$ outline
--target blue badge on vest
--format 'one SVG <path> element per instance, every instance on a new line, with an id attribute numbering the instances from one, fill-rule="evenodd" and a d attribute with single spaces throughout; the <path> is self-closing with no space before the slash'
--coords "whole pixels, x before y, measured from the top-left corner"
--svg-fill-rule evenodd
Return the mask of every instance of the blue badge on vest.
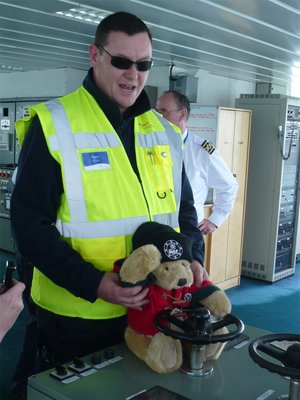
<path id="1" fill-rule="evenodd" d="M 91 152 L 89 153 L 82 153 L 82 158 L 85 171 L 86 170 L 92 170 L 107 169 L 111 167 L 109 161 L 108 155 L 107 152 Z"/>

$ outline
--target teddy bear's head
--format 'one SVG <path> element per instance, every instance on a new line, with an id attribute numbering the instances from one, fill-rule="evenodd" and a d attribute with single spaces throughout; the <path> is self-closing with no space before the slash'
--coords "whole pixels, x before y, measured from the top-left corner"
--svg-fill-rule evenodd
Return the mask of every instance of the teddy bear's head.
<path id="1" fill-rule="evenodd" d="M 121 281 L 133 284 L 149 284 L 154 283 L 166 290 L 177 289 L 186 286 L 190 286 L 193 282 L 193 275 L 190 266 L 192 259 L 192 240 L 185 235 L 176 231 L 169 226 L 154 222 L 146 222 L 139 226 L 132 238 L 133 253 L 126 259 L 120 272 Z"/>
<path id="2" fill-rule="evenodd" d="M 190 266 L 190 262 L 186 260 L 177 260 L 179 261 L 166 262 L 159 265 L 153 272 L 156 279 L 155 284 L 167 290 L 176 289 L 186 286 L 190 286 L 193 282 L 193 275 Z"/>

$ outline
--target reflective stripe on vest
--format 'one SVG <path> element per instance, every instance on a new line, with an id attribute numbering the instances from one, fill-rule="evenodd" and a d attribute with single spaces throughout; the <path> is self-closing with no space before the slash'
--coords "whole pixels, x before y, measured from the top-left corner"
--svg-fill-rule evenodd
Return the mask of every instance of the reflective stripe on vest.
<path id="1" fill-rule="evenodd" d="M 156 113 L 156 115 L 159 120 L 164 127 L 165 128 L 169 143 L 171 144 L 171 151 L 173 163 L 173 176 L 181 176 L 182 172 L 182 157 L 179 157 L 178 152 L 176 152 L 172 149 L 176 148 L 177 145 L 178 147 L 178 141 L 181 139 L 175 133 L 172 127 L 169 123 L 166 118 L 162 117 L 159 113 Z M 180 206 L 181 192 L 181 185 L 177 185 L 176 187 L 175 185 L 175 195 L 177 207 L 178 211 Z M 176 226 L 170 221 L 169 225 L 173 227 Z M 181 141 L 181 146 L 183 146 L 182 142 Z"/>
<path id="2" fill-rule="evenodd" d="M 87 221 L 87 215 L 84 194 L 81 177 L 81 172 L 75 147 L 74 146 L 74 138 L 68 118 L 63 107 L 57 98 L 46 103 L 46 105 L 52 115 L 53 123 L 55 127 L 57 140 L 64 164 L 67 165 L 72 166 L 72 168 L 65 168 L 66 196 L 67 196 L 72 222 L 83 221 Z"/>

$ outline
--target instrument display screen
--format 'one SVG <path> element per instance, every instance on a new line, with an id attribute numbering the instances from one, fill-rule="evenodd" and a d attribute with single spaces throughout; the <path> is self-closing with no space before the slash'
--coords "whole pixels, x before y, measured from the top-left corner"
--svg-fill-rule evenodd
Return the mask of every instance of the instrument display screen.
<path id="1" fill-rule="evenodd" d="M 190 399 L 174 392 L 164 388 L 160 386 L 155 386 L 145 391 L 138 393 L 138 394 L 128 398 L 128 399 L 133 400 L 190 400 Z"/>

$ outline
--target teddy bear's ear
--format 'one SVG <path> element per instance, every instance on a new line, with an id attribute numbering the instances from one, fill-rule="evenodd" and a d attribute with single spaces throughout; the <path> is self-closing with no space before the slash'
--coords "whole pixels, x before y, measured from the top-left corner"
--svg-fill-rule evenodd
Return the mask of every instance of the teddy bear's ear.
<path id="1" fill-rule="evenodd" d="M 160 265 L 161 259 L 161 254 L 155 245 L 144 245 L 133 251 L 127 259 L 125 259 L 120 271 L 120 280 L 122 286 L 145 285 L 153 284 L 156 279 L 152 272 Z"/>

